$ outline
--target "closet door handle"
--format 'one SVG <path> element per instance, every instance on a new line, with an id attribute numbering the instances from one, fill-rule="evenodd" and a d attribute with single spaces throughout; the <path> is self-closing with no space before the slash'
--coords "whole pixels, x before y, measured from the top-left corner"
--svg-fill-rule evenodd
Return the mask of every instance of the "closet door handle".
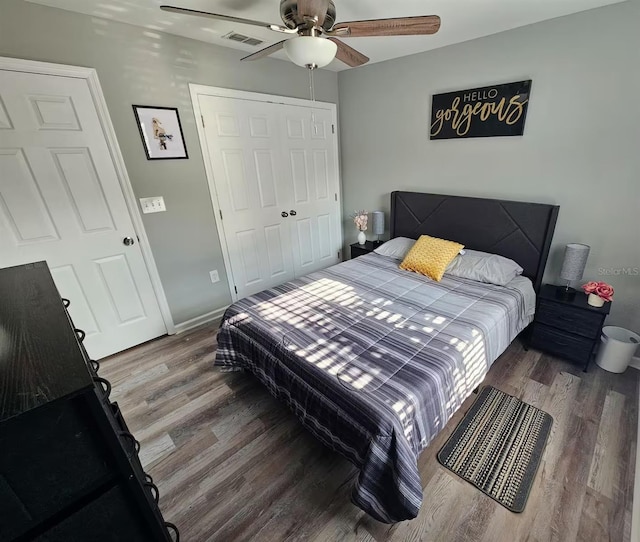
<path id="1" fill-rule="evenodd" d="M 296 216 L 297 214 L 298 213 L 294 210 L 291 210 L 290 213 L 291 216 Z"/>
<path id="2" fill-rule="evenodd" d="M 288 217 L 289 215 L 286 211 L 282 211 L 284 212 L 281 212 L 281 216 L 284 218 Z"/>

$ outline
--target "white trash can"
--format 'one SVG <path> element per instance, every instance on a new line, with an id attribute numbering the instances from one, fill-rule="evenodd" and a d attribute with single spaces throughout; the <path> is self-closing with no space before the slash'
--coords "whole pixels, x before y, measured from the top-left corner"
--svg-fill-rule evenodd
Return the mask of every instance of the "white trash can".
<path id="1" fill-rule="evenodd" d="M 602 330 L 601 342 L 596 357 L 596 364 L 607 371 L 614 373 L 621 373 L 626 370 L 633 356 L 640 344 L 640 336 L 633 332 L 623 328 L 614 326 L 605 326 Z"/>

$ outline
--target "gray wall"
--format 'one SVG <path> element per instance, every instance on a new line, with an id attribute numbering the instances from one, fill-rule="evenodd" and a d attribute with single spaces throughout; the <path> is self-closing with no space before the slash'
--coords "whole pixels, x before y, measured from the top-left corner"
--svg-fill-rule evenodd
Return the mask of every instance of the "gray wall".
<path id="1" fill-rule="evenodd" d="M 179 323 L 229 304 L 230 296 L 188 89 L 188 82 L 303 98 L 308 98 L 308 73 L 288 62 L 271 59 L 250 63 L 240 63 L 242 52 L 115 22 L 37 5 L 18 0 L 2 0 L 0 8 L 0 56 L 4 56 L 91 67 L 97 70 L 136 197 L 161 196 L 165 198 L 167 212 L 142 216 L 174 320 Z M 189 155 L 189 160 L 146 161 L 132 111 L 131 104 L 178 106 Z M 320 70 L 316 76 L 316 95 L 318 100 L 338 103 L 337 77 L 335 73 Z M 213 286 L 208 273 L 213 269 L 219 270 L 221 281 Z"/>
<path id="2" fill-rule="evenodd" d="M 592 246 L 584 280 L 605 280 L 615 286 L 616 294 L 609 322 L 640 330 L 640 276 L 599 276 L 599 268 L 640 267 L 640 104 L 640 2 L 633 1 L 548 21 L 461 44 L 340 73 L 339 77 L 341 150 L 344 209 L 389 209 L 389 193 L 395 189 L 555 203 L 561 205 L 546 281 L 557 283 L 564 245 L 568 242 L 583 242 Z M 530 78 L 534 81 L 524 137 L 432 141 L 428 140 L 431 94 L 519 80 Z M 352 224 L 345 221 L 345 239 L 353 243 L 356 233 Z"/>

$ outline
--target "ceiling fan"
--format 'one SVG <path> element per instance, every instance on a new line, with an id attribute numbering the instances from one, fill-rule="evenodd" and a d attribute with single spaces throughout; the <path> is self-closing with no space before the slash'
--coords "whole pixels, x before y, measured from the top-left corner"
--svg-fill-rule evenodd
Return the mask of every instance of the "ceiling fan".
<path id="1" fill-rule="evenodd" d="M 246 61 L 259 59 L 283 49 L 294 63 L 312 70 L 327 65 L 336 57 L 350 67 L 360 66 L 369 61 L 367 57 L 337 38 L 342 37 L 351 37 L 425 35 L 437 33 L 440 26 L 440 17 L 434 15 L 346 22 L 335 24 L 336 10 L 333 0 L 280 0 L 280 14 L 285 26 L 247 19 L 167 5 L 159 6 L 163 11 L 211 18 L 230 22 L 254 25 L 284 34 L 296 35 L 294 38 L 283 40 L 243 58 Z"/>

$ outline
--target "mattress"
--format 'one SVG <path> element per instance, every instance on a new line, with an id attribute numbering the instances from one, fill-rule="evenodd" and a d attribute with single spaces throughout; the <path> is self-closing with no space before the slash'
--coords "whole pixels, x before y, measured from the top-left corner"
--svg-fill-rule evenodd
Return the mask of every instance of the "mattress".
<path id="1" fill-rule="evenodd" d="M 351 461 L 360 470 L 352 495 L 353 502 L 380 522 L 392 523 L 417 517 L 422 501 L 422 488 L 417 463 L 418 455 L 433 439 L 483 379 L 493 362 L 531 321 L 535 305 L 535 295 L 530 280 L 520 277 L 503 287 L 445 275 L 440 283 L 398 268 L 399 261 L 373 252 L 235 302 L 225 313 L 219 331 L 215 365 L 227 370 L 248 369 L 276 396 L 286 403 L 301 421 L 319 440 Z"/>

